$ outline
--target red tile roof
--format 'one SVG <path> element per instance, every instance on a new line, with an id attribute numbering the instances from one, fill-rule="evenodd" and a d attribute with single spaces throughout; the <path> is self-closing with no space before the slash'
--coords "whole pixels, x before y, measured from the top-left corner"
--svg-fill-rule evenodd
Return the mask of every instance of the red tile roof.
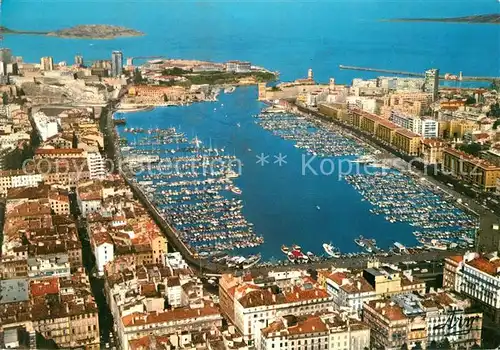
<path id="1" fill-rule="evenodd" d="M 477 158 L 471 155 L 453 148 L 448 147 L 443 150 L 443 152 L 444 152 L 459 158 L 462 160 L 465 160 L 469 162 L 482 168 L 484 168 L 494 170 L 500 170 L 500 167 L 498 167 L 491 163 L 483 159 Z"/>
<path id="2" fill-rule="evenodd" d="M 463 256 L 459 255 L 457 256 L 450 256 L 446 258 L 446 260 L 450 260 L 456 263 L 459 263 L 463 261 Z"/>
<path id="3" fill-rule="evenodd" d="M 478 257 L 466 263 L 466 264 L 471 266 L 483 272 L 493 276 L 498 276 L 500 271 L 500 258 L 489 260 L 483 257 Z"/>
<path id="4" fill-rule="evenodd" d="M 396 133 L 398 133 L 404 136 L 412 138 L 417 137 L 421 137 L 420 135 L 412 132 L 412 131 L 402 128 L 397 130 L 396 129 Z"/>
<path id="5" fill-rule="evenodd" d="M 398 305 L 391 302 L 383 299 L 377 300 L 372 300 L 368 302 L 368 305 L 378 313 L 381 317 L 389 320 L 390 321 L 397 321 L 406 319 L 406 315 L 403 312 L 402 308 Z"/>
<path id="6" fill-rule="evenodd" d="M 122 317 L 122 321 L 125 327 L 130 327 L 147 324 L 151 324 L 175 321 L 201 317 L 220 315 L 219 309 L 212 304 L 206 304 L 201 308 L 191 308 L 187 307 L 168 310 L 161 312 L 156 312 L 142 313 L 136 312 L 132 314 Z"/>
<path id="7" fill-rule="evenodd" d="M 48 294 L 59 294 L 59 278 L 48 278 L 44 279 L 30 282 L 30 291 L 32 296 L 35 297 L 40 296 L 44 296 Z"/>

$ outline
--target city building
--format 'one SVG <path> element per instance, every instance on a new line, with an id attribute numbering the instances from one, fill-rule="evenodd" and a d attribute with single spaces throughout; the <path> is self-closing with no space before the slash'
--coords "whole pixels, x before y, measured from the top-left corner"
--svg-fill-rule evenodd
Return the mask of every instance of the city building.
<path id="1" fill-rule="evenodd" d="M 106 174 L 106 170 L 105 161 L 104 159 L 99 152 L 87 152 L 87 162 L 91 179 L 100 179 L 104 178 Z"/>
<path id="2" fill-rule="evenodd" d="M 314 349 L 321 350 L 325 349 L 338 350 L 362 350 L 370 348 L 370 329 L 368 325 L 356 319 L 352 319 L 345 315 L 335 312 L 329 313 L 327 312 L 323 314 L 294 316 L 293 314 L 282 316 L 265 328 L 261 329 L 261 342 L 255 347 L 260 350 L 285 349 L 293 350 L 306 349 Z"/>
<path id="3" fill-rule="evenodd" d="M 84 65 L 84 60 L 82 55 L 76 55 L 74 58 L 74 63 L 75 65 L 80 67 Z"/>
<path id="4" fill-rule="evenodd" d="M 189 333 L 197 332 L 214 327 L 222 327 L 222 318 L 218 309 L 214 304 L 208 304 L 200 307 L 185 307 L 155 312 L 147 312 L 145 313 L 135 312 L 122 317 L 118 322 L 118 333 L 122 342 L 122 349 L 129 350 L 130 340 L 139 339 L 152 333 L 158 335 L 174 333 L 179 330 Z"/>
<path id="5" fill-rule="evenodd" d="M 102 204 L 102 189 L 101 184 L 93 181 L 83 181 L 78 184 L 76 189 L 77 201 L 80 212 L 83 217 L 87 217 L 90 213 L 97 212 L 101 210 Z"/>
<path id="6" fill-rule="evenodd" d="M 457 119 L 453 118 L 448 120 L 439 120 L 439 137 L 445 139 L 461 140 L 465 137 L 470 134 L 474 131 L 479 130 L 479 125 L 477 122 L 465 119 Z"/>
<path id="7" fill-rule="evenodd" d="M 104 273 L 104 268 L 106 264 L 114 260 L 114 248 L 113 241 L 110 235 L 106 230 L 102 232 L 94 232 L 91 236 L 91 241 L 92 249 L 94 253 L 96 261 L 96 265 L 98 273 L 102 276 Z"/>
<path id="8" fill-rule="evenodd" d="M 434 101 L 438 99 L 439 83 L 439 69 L 430 69 L 425 71 L 424 90 L 424 91 L 428 93 L 432 93 L 433 98 L 433 102 Z"/>
<path id="9" fill-rule="evenodd" d="M 421 120 L 419 116 L 406 114 L 398 110 L 393 110 L 390 115 L 389 120 L 401 127 L 409 130 L 415 133 L 416 133 L 420 130 L 420 126 Z"/>
<path id="10" fill-rule="evenodd" d="M 417 346 L 425 349 L 433 343 L 438 344 L 446 340 L 451 344 L 452 348 L 462 347 L 468 349 L 473 346 L 481 346 L 482 313 L 475 311 L 472 307 L 471 301 L 457 294 L 441 291 L 424 295 L 414 294 L 407 294 L 392 296 L 391 298 L 377 299 L 364 304 L 363 313 L 363 321 L 370 326 L 371 344 L 372 348 L 378 348 L 398 350 L 404 347 L 410 349 Z"/>
<path id="11" fill-rule="evenodd" d="M 419 134 L 417 134 L 405 129 L 396 130 L 393 138 L 392 145 L 403 153 L 407 155 L 414 156 L 418 156 L 420 147 L 420 142 L 422 138 Z"/>
<path id="12" fill-rule="evenodd" d="M 375 261 L 369 263 L 367 268 L 361 271 L 352 271 L 344 269 L 329 271 L 331 270 L 322 270 L 318 271 L 318 281 L 334 299 L 335 309 L 340 310 L 348 310 L 353 314 L 360 316 L 363 309 L 364 303 L 382 297 L 412 292 L 424 293 L 426 287 L 425 282 L 418 279 L 409 273 L 404 273 L 389 266 L 382 266 L 379 262 Z"/>
<path id="13" fill-rule="evenodd" d="M 424 139 L 429 139 L 427 138 L 433 139 L 438 138 L 439 134 L 439 123 L 437 120 L 426 117 L 422 117 L 421 119 L 420 126 L 416 133 L 420 134 Z"/>
<path id="14" fill-rule="evenodd" d="M 243 73 L 247 73 L 251 71 L 251 63 L 246 61 L 238 61 L 232 60 L 234 61 L 228 61 L 226 64 L 226 72 Z"/>
<path id="15" fill-rule="evenodd" d="M 42 174 L 27 169 L 23 170 L 8 170 L 0 171 L 0 196 L 5 196 L 9 189 L 13 188 L 22 187 L 35 187 L 44 180 L 43 179 Z"/>
<path id="16" fill-rule="evenodd" d="M 114 77 L 118 77 L 122 75 L 123 61 L 123 55 L 121 51 L 113 51 L 112 53 L 111 66 L 111 76 Z"/>
<path id="17" fill-rule="evenodd" d="M 349 111 L 350 115 L 348 122 L 355 127 L 369 134 L 374 136 L 382 141 L 386 142 L 399 151 L 407 155 L 416 156 L 419 154 L 421 136 L 397 125 L 377 115 L 355 108 L 354 108 Z"/>
<path id="18" fill-rule="evenodd" d="M 54 69 L 53 58 L 49 56 L 45 57 L 42 57 L 40 63 L 40 69 L 43 71 L 51 71 Z"/>
<path id="19" fill-rule="evenodd" d="M 155 335 L 149 335 L 138 339 L 130 340 L 129 345 L 130 350 L 149 350 L 155 348 L 160 349 L 179 350 L 177 349 L 208 350 L 228 349 L 235 350 L 248 350 L 249 348 L 240 335 L 233 326 L 229 326 L 226 330 L 222 331 L 215 326 L 210 329 L 193 332 L 179 331 L 171 334 Z"/>
<path id="20" fill-rule="evenodd" d="M 491 147 L 493 148 L 491 148 L 485 151 L 481 151 L 479 154 L 480 158 L 484 159 L 492 164 L 497 165 L 495 166 L 500 166 L 500 149 Z"/>
<path id="21" fill-rule="evenodd" d="M 479 189 L 485 191 L 496 191 L 496 181 L 500 176 L 500 167 L 494 165 L 485 160 L 473 156 L 452 148 L 447 147 L 443 149 L 443 160 L 442 164 L 443 170 L 450 175 L 467 182 Z"/>
<path id="22" fill-rule="evenodd" d="M 414 133 L 421 135 L 424 139 L 427 138 L 437 138 L 439 134 L 438 132 L 439 126 L 439 121 L 426 117 L 422 117 L 414 115 L 409 115 L 402 112 L 398 110 L 393 110 L 389 119 L 397 125 L 401 127 L 409 130 Z"/>
<path id="23" fill-rule="evenodd" d="M 483 255 L 476 253 L 468 253 L 462 256 L 453 256 L 445 259 L 443 282 L 444 287 L 457 292 L 462 293 L 476 302 L 482 309 L 495 323 L 500 324 L 500 258 L 497 252 Z"/>
<path id="24" fill-rule="evenodd" d="M 380 108 L 380 114 L 385 118 L 389 118 L 394 109 L 406 114 L 420 116 L 425 115 L 430 111 L 430 107 L 433 101 L 433 97 L 432 93 L 408 91 L 396 91 L 380 97 L 384 104 Z"/>
<path id="25" fill-rule="evenodd" d="M 60 120 L 53 117 L 49 117 L 45 114 L 40 111 L 35 113 L 32 117 L 37 131 L 42 141 L 45 141 L 54 136 L 58 134 L 60 126 Z"/>
<path id="26" fill-rule="evenodd" d="M 176 334 L 213 334 L 222 326 L 222 317 L 218 307 L 212 302 L 210 297 L 203 294 L 203 287 L 200 280 L 196 277 L 190 268 L 180 268 L 166 264 L 135 264 L 132 256 L 123 255 L 116 251 L 115 259 L 105 265 L 105 291 L 109 306 L 115 320 L 118 342 L 121 348 L 125 350 L 132 349 L 139 339 L 150 336 L 168 336 Z M 242 341 L 233 331 L 231 335 L 226 333 L 226 339 L 234 341 L 241 345 Z M 172 298 L 172 288 L 180 292 L 178 304 Z"/>
<path id="27" fill-rule="evenodd" d="M 438 139 L 426 138 L 421 140 L 421 145 L 419 157 L 421 157 L 425 165 L 437 164 L 441 164 L 443 159 L 443 151 L 446 145 L 444 142 Z"/>
<path id="28" fill-rule="evenodd" d="M 346 104 L 328 104 L 322 103 L 318 105 L 318 107 L 319 111 L 326 116 L 330 117 L 336 120 L 342 121 L 346 121 L 348 118 L 348 113 Z"/>
<path id="29" fill-rule="evenodd" d="M 249 345 L 255 345 L 260 343 L 261 329 L 267 327 L 279 317 L 291 314 L 300 315 L 330 310 L 334 307 L 333 299 L 326 290 L 318 285 L 309 277 L 301 274 L 288 276 L 273 275 L 271 272 L 267 277 L 254 278 L 250 275 L 239 277 L 229 274 L 224 274 L 219 280 L 219 294 L 221 310 L 241 333 Z"/>
<path id="30" fill-rule="evenodd" d="M 89 280 L 82 268 L 73 273 L 71 277 L 54 277 L 30 281 L 28 289 L 29 293 L 28 300 L 21 299 L 0 304 L 0 324 L 2 330 L 16 329 L 21 327 L 34 336 L 30 336 L 30 348 L 42 348 L 42 344 L 37 345 L 37 339 L 34 335 L 35 331 L 47 341 L 53 341 L 58 348 L 73 348 L 100 349 L 100 343 L 98 313 L 98 309 L 91 292 Z M 15 286 L 26 290 L 24 284 L 20 283 Z"/>

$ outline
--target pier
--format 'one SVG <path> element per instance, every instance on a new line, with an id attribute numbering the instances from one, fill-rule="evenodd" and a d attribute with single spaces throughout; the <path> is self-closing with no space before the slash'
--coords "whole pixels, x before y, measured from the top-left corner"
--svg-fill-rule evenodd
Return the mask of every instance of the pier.
<path id="1" fill-rule="evenodd" d="M 339 68 L 343 70 L 351 70 L 371 72 L 382 73 L 394 75 L 399 75 L 420 78 L 424 78 L 426 74 L 413 72 L 392 70 L 375 68 L 354 66 L 344 65 L 339 65 Z M 446 79 L 446 75 L 440 75 L 438 79 L 445 80 L 468 81 L 478 81 L 491 82 L 500 80 L 500 77 L 492 77 L 470 76 L 461 76 L 457 79 Z"/>

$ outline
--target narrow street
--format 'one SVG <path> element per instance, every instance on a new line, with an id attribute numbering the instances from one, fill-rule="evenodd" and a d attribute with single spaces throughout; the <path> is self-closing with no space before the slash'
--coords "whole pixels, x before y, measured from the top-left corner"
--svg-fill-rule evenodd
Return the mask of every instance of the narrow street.
<path id="1" fill-rule="evenodd" d="M 102 348 L 112 348 L 115 346 L 114 342 L 115 336 L 110 337 L 113 331 L 113 317 L 110 311 L 104 292 L 104 279 L 101 279 L 94 276 L 96 269 L 95 258 L 93 253 L 91 247 L 86 227 L 86 220 L 80 217 L 75 193 L 70 193 L 70 201 L 71 211 L 76 221 L 79 237 L 82 244 L 82 261 L 88 275 L 91 286 L 91 289 L 98 307 L 99 317 L 100 343 Z"/>

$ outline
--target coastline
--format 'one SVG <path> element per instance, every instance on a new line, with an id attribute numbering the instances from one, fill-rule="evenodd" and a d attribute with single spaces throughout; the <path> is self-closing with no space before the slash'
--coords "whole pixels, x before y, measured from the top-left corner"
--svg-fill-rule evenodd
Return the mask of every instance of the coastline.
<path id="1" fill-rule="evenodd" d="M 97 40 L 110 40 L 120 38 L 124 38 L 141 37 L 146 35 L 145 33 L 134 35 L 133 34 L 129 35 L 103 36 L 105 37 L 91 36 L 63 35 L 53 34 L 47 33 L 49 34 L 38 34 L 48 37 L 52 37 L 66 39 L 76 39 Z M 28 35 L 30 34 L 25 34 Z"/>
<path id="2" fill-rule="evenodd" d="M 156 108 L 157 107 L 161 107 L 163 106 L 149 105 L 146 105 L 142 106 L 136 106 L 128 108 L 124 107 L 119 107 L 115 110 L 113 114 L 116 113 L 131 113 L 145 111 L 150 111 Z"/>
<path id="3" fill-rule="evenodd" d="M 118 26 L 110 25 L 79 25 L 81 26 L 76 26 L 53 31 L 40 31 L 18 30 L 11 29 L 0 25 L 0 34 L 5 35 L 34 35 L 67 39 L 107 40 L 118 38 L 133 37 L 138 37 L 145 36 L 145 33 L 136 30 Z"/>

